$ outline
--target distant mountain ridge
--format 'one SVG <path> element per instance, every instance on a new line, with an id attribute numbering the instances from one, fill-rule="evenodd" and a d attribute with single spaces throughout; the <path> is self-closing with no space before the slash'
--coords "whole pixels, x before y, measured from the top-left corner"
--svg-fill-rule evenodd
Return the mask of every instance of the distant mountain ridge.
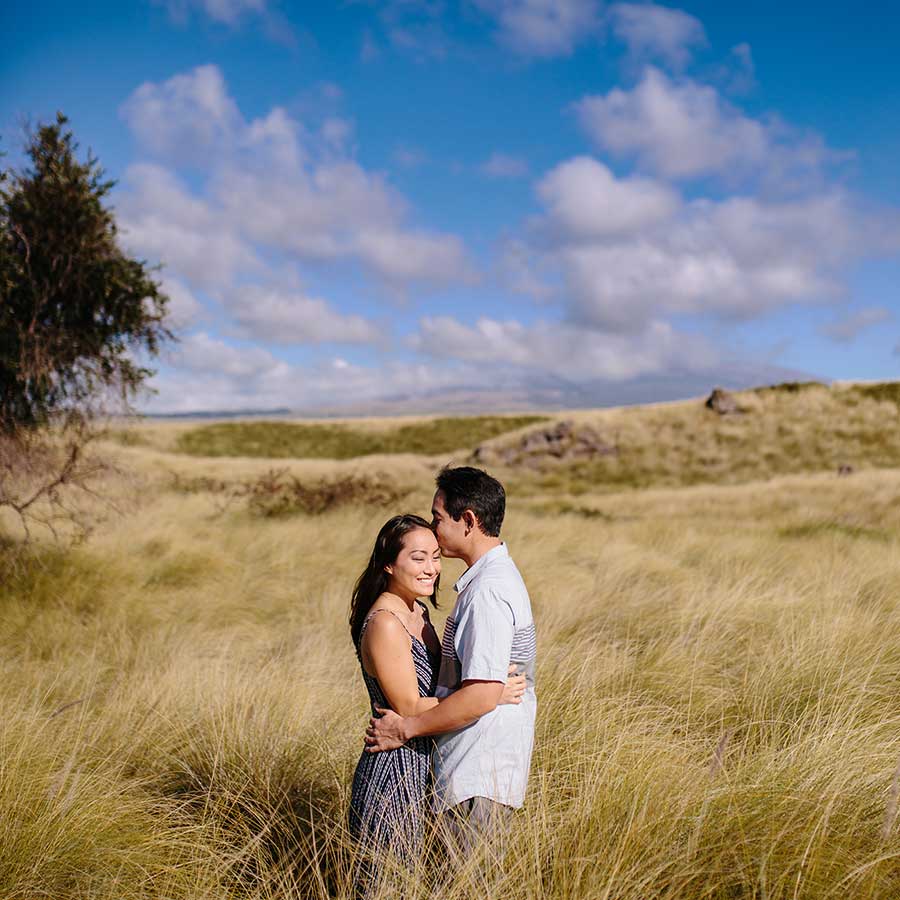
<path id="1" fill-rule="evenodd" d="M 745 390 L 760 385 L 798 381 L 825 380 L 814 374 L 786 368 L 735 363 L 708 373 L 673 371 L 666 374 L 613 381 L 606 379 L 576 382 L 553 376 L 542 375 L 526 382 L 518 377 L 444 387 L 418 394 L 405 393 L 320 404 L 298 404 L 294 407 L 225 409 L 169 412 L 158 409 L 151 414 L 154 418 L 205 419 L 257 418 L 265 416 L 313 418 L 376 416 L 522 413 L 596 409 L 686 400 L 706 395 L 715 386 L 733 390 Z"/>

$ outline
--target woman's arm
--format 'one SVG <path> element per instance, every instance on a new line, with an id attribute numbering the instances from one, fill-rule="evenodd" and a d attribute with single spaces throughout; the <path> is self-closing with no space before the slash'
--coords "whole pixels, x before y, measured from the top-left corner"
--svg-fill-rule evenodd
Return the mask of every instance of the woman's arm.
<path id="1" fill-rule="evenodd" d="M 410 648 L 410 636 L 397 618 L 389 613 L 374 616 L 365 630 L 361 644 L 364 661 L 368 659 L 369 669 L 377 680 L 391 708 L 401 716 L 416 716 L 437 705 L 437 697 L 419 697 L 418 680 Z"/>
<path id="2" fill-rule="evenodd" d="M 437 706 L 440 701 L 433 696 L 419 697 L 417 674 L 410 650 L 410 636 L 396 617 L 389 613 L 375 616 L 368 625 L 363 636 L 362 647 L 363 654 L 368 657 L 371 669 L 392 709 L 399 715 L 405 717 L 416 717 Z M 503 687 L 498 704 L 520 704 L 526 684 L 524 675 L 512 675 L 514 666 L 510 666 L 510 676 Z"/>
<path id="3" fill-rule="evenodd" d="M 497 707 L 503 688 L 503 683 L 490 681 L 466 681 L 459 689 L 448 696 L 439 706 L 416 717 L 402 717 L 390 710 L 375 709 L 383 716 L 371 719 L 365 738 L 367 752 L 378 752 L 395 749 L 414 737 L 437 734 L 461 729 Z"/>

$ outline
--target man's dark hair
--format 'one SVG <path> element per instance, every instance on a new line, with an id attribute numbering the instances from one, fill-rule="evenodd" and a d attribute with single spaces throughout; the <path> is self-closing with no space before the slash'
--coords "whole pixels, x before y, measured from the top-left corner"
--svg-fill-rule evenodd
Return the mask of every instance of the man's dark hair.
<path id="1" fill-rule="evenodd" d="M 455 467 L 445 466 L 436 477 L 436 487 L 444 494 L 444 506 L 452 518 L 458 522 L 466 509 L 470 509 L 477 518 L 481 531 L 486 535 L 494 537 L 499 536 L 505 513 L 505 490 L 500 482 L 482 470 L 469 466 Z"/>

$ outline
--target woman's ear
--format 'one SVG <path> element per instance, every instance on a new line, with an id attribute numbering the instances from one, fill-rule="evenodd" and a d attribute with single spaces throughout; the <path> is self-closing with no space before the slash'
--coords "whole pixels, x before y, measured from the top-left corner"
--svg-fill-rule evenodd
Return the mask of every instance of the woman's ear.
<path id="1" fill-rule="evenodd" d="M 385 566 L 383 571 L 389 575 L 393 574 L 391 566 Z"/>

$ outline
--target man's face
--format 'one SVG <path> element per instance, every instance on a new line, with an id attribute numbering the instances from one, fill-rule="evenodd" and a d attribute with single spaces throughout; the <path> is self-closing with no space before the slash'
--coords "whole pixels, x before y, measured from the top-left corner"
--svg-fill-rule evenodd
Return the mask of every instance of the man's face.
<path id="1" fill-rule="evenodd" d="M 453 519 L 447 511 L 444 504 L 444 493 L 438 489 L 434 496 L 432 507 L 432 524 L 442 555 L 449 558 L 459 558 L 467 542 L 466 529 L 466 524 L 462 515 L 458 521 Z"/>

